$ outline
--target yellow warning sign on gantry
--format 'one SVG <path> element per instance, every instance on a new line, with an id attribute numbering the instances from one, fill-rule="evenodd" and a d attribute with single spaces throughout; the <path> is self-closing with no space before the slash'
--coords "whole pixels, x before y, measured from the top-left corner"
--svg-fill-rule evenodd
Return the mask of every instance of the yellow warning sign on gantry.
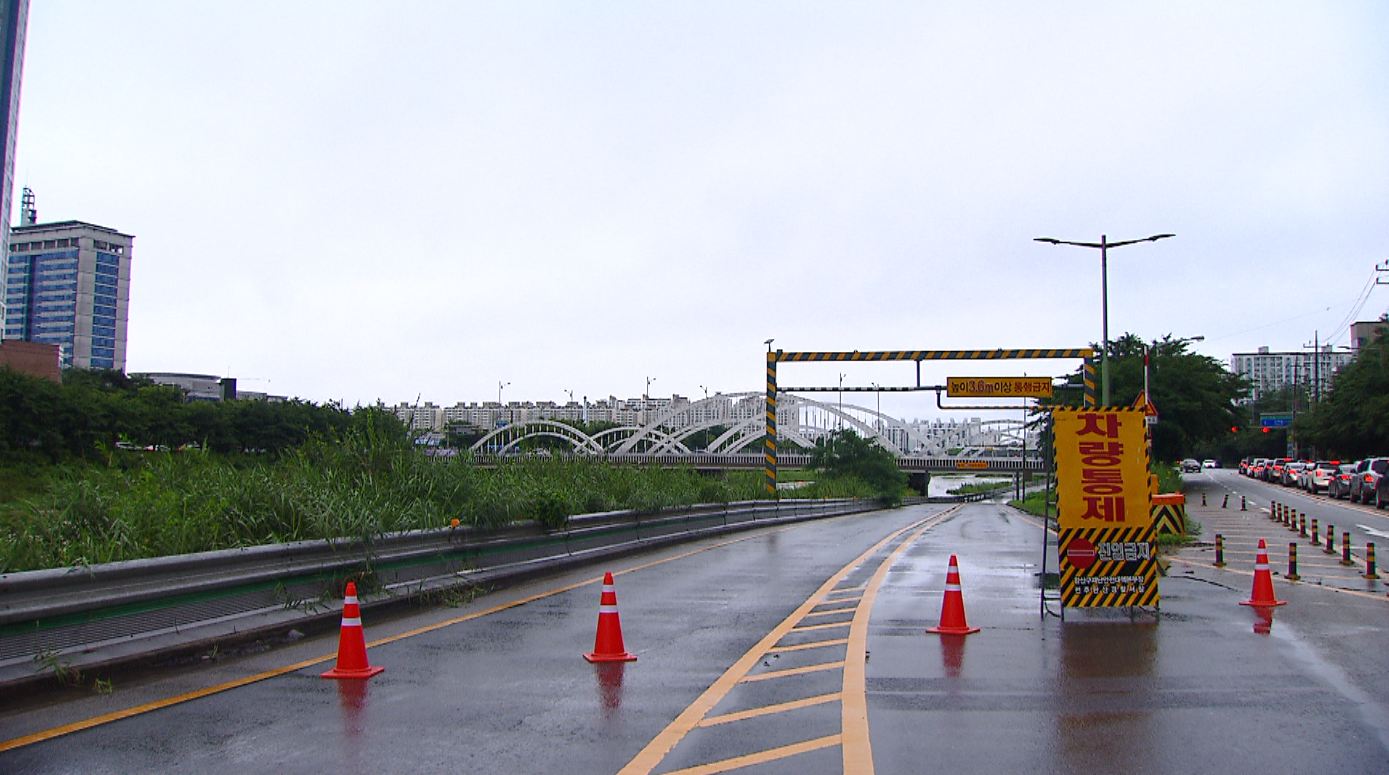
<path id="1" fill-rule="evenodd" d="M 1053 396 L 1053 385 L 1050 378 L 1008 377 L 947 377 L 947 397 L 989 398 L 1048 397 Z"/>

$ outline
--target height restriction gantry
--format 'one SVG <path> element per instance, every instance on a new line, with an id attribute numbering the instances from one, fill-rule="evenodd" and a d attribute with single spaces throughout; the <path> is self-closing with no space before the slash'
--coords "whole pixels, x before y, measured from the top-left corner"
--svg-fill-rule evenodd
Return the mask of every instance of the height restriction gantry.
<path id="1" fill-rule="evenodd" d="M 923 361 L 1053 359 L 1083 358 L 1084 405 L 1089 408 L 1096 405 L 1096 372 L 1094 360 L 1096 352 L 1093 348 L 1041 348 L 950 350 L 796 351 L 770 350 L 770 340 L 766 359 L 766 427 L 764 452 L 766 487 L 775 496 L 777 479 L 777 364 L 783 362 L 867 362 L 914 361 L 917 365 L 916 384 L 921 388 L 920 365 Z"/>

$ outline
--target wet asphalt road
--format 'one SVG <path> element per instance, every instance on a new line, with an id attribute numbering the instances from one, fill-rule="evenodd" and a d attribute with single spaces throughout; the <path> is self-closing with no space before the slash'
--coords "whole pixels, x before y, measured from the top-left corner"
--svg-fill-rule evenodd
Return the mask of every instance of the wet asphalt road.
<path id="1" fill-rule="evenodd" d="M 585 585 L 371 649 L 371 661 L 387 670 L 366 684 L 320 680 L 321 665 L 2 753 L 0 773 L 339 772 L 614 773 L 621 769 L 729 668 L 843 568 L 842 589 L 862 588 L 880 563 L 888 564 L 868 621 L 864 675 L 872 757 L 877 772 L 1389 772 L 1389 603 L 1382 581 L 1320 585 L 1276 580 L 1276 592 L 1290 603 L 1266 617 L 1237 603 L 1250 595 L 1252 559 L 1233 546 L 1228 569 L 1211 568 L 1209 546 L 1184 549 L 1163 578 L 1161 616 L 1068 610 L 1066 620 L 1039 616 L 1040 530 L 1034 521 L 1000 504 L 970 504 L 913 540 L 889 545 L 852 569 L 844 566 L 885 536 L 944 508 L 918 507 L 765 531 L 685 557 L 694 545 L 612 564 L 614 570 L 675 558 L 616 577 L 626 645 L 640 660 L 620 665 L 590 666 L 579 655 L 592 648 L 600 567 L 484 596 L 465 605 L 367 625 L 368 640 L 382 638 L 581 582 Z M 39 708 L 0 712 L 1 740 L 322 655 L 335 645 L 319 638 L 259 655 L 229 659 Z M 652 771 L 660 773 L 835 733 L 842 705 L 835 700 L 690 732 Z M 845 670 L 816 667 L 838 656 L 815 656 L 819 648 L 768 654 L 753 672 L 802 667 L 814 672 L 738 684 L 713 714 L 837 693 Z M 963 638 L 926 635 L 939 616 L 947 559 L 959 555 L 968 622 L 984 631 Z M 842 772 L 839 746 L 828 745 L 742 770 L 760 773 Z M 1204 525 L 1274 531 L 1266 515 L 1191 507 Z M 832 623 L 848 619 L 832 601 L 808 610 L 832 626 L 780 641 L 781 645 L 844 635 Z M 1193 494 L 1239 483 L 1217 474 L 1192 477 Z"/>

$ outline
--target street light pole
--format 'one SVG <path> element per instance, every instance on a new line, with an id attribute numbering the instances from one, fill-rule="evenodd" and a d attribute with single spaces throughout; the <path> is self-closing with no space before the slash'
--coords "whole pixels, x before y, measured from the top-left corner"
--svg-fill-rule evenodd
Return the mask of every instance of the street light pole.
<path id="1" fill-rule="evenodd" d="M 1102 235 L 1099 243 L 1062 240 L 1046 237 L 1033 238 L 1037 241 L 1055 245 L 1067 245 L 1099 249 L 1101 253 L 1102 285 L 1102 337 L 1101 360 L 1101 406 L 1110 406 L 1110 381 L 1108 343 L 1107 262 L 1107 252 L 1109 248 L 1154 241 L 1175 236 L 1174 234 L 1165 233 L 1150 236 L 1145 238 L 1113 242 L 1109 242 L 1106 235 Z"/>
<path id="2" fill-rule="evenodd" d="M 498 407 L 499 415 L 503 407 L 502 402 L 502 392 L 505 387 L 511 384 L 509 381 L 504 383 L 499 380 L 498 387 Z M 508 411 L 508 423 L 510 423 L 510 414 Z"/>

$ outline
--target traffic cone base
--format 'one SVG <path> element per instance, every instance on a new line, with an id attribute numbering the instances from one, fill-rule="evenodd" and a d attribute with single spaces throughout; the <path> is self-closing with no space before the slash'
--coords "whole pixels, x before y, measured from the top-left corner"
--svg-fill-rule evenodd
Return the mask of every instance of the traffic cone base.
<path id="1" fill-rule="evenodd" d="M 385 670 L 383 666 L 372 666 L 368 663 L 364 634 L 361 622 L 359 606 L 354 582 L 349 581 L 345 590 L 343 612 L 337 661 L 334 668 L 320 674 L 322 678 L 343 679 L 367 679 Z"/>
<path id="2" fill-rule="evenodd" d="M 638 657 L 625 650 L 618 611 L 613 575 L 608 571 L 604 576 L 600 601 L 600 607 L 593 651 L 582 656 L 590 663 L 622 662 L 635 661 Z"/>
<path id="3" fill-rule="evenodd" d="M 1272 607 L 1285 605 L 1287 601 L 1275 599 L 1271 573 L 1269 566 L 1265 539 L 1260 539 L 1258 544 L 1252 590 L 1250 600 L 1240 601 L 1240 605 L 1256 607 Z"/>
<path id="4" fill-rule="evenodd" d="M 979 632 L 980 628 L 967 625 L 956 555 L 951 555 L 949 564 L 940 622 L 938 626 L 925 629 L 927 633 L 947 635 L 966 635 Z"/>

